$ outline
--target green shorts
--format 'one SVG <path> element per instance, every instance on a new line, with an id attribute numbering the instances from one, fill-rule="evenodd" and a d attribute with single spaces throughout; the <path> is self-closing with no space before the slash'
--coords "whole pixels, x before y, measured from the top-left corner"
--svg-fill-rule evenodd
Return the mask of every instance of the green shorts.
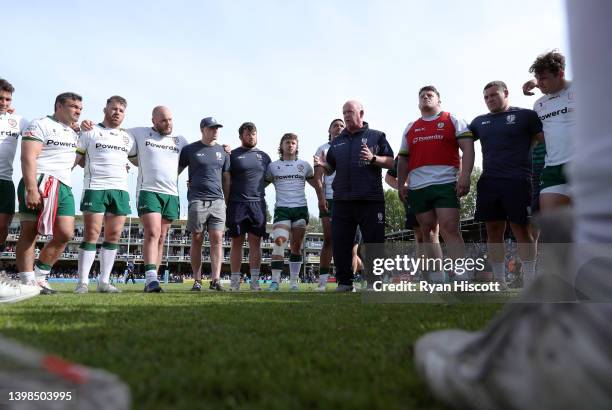
<path id="1" fill-rule="evenodd" d="M 565 175 L 565 169 L 564 171 L 565 164 L 559 164 L 561 165 L 549 166 L 544 166 L 541 176 L 540 191 L 550 187 L 559 185 L 563 185 L 568 183 L 567 179 Z"/>
<path id="2" fill-rule="evenodd" d="M 409 189 L 408 198 L 410 206 L 415 214 L 427 212 L 436 208 L 460 208 L 459 200 L 456 193 L 456 185 L 455 181 L 450 183 L 431 185 L 420 189 L 410 190 Z"/>
<path id="3" fill-rule="evenodd" d="M 0 180 L 0 213 L 7 214 L 15 214 L 15 189 L 13 181 L 5 180 Z"/>
<path id="4" fill-rule="evenodd" d="M 58 204 L 56 216 L 68 216 L 75 217 L 75 206 L 74 199 L 71 188 L 63 183 L 59 182 Z M 17 192 L 18 196 L 20 214 L 34 216 L 38 216 L 41 210 L 33 210 L 27 208 L 25 200 L 25 185 L 22 178 L 19 183 Z M 39 181 L 43 177 L 39 176 Z"/>
<path id="5" fill-rule="evenodd" d="M 283 207 L 279 207 L 275 208 L 274 213 L 274 217 L 273 222 L 276 223 L 280 221 L 289 221 L 294 222 L 302 219 L 306 221 L 306 225 L 309 221 L 309 214 L 308 209 L 305 205 L 304 207 L 297 207 L 293 208 Z"/>
<path id="6" fill-rule="evenodd" d="M 179 197 L 174 195 L 153 192 L 141 190 L 138 195 L 138 216 L 149 213 L 160 213 L 164 219 L 172 221 L 179 218 L 180 208 Z"/>
<path id="7" fill-rule="evenodd" d="M 129 201 L 129 194 L 125 191 L 116 189 L 102 190 L 96 190 L 86 189 L 81 200 L 80 209 L 82 212 L 95 213 L 107 213 L 117 215 L 129 215 L 131 212 Z"/>
<path id="8" fill-rule="evenodd" d="M 332 217 L 333 205 L 333 199 L 326 199 L 327 205 L 327 212 L 323 212 L 319 211 L 319 218 L 329 217 L 331 218 Z"/>

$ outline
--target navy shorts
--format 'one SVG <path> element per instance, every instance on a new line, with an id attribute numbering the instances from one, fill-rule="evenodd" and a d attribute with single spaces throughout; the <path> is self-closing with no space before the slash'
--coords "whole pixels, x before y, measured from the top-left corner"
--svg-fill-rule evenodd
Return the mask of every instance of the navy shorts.
<path id="1" fill-rule="evenodd" d="M 539 211 L 539 200 L 541 180 L 541 174 L 543 167 L 536 170 L 534 166 L 534 172 L 532 175 L 532 185 L 531 183 L 532 188 L 531 211 L 532 216 L 534 213 Z"/>
<path id="2" fill-rule="evenodd" d="M 249 233 L 261 237 L 266 236 L 266 205 L 265 201 L 257 202 L 234 202 L 230 201 L 227 210 L 226 225 L 228 229 L 227 231 L 230 237 L 237 237 Z"/>
<path id="3" fill-rule="evenodd" d="M 412 230 L 415 228 L 419 227 L 419 224 L 416 218 L 416 214 L 412 211 L 412 209 L 408 203 L 404 203 L 405 211 L 405 229 Z"/>
<path id="4" fill-rule="evenodd" d="M 531 179 L 511 179 L 501 178 L 481 177 L 477 184 L 477 192 L 475 220 L 484 222 L 501 221 L 508 221 L 525 226 L 528 222 L 529 210 L 531 203 Z"/>

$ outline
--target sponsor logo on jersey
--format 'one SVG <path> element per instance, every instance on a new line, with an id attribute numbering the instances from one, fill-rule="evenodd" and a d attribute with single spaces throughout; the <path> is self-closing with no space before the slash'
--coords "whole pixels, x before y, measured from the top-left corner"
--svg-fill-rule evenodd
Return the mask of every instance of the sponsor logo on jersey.
<path id="1" fill-rule="evenodd" d="M 15 119 L 11 118 L 9 118 L 8 120 L 8 124 L 12 127 L 10 128 L 17 128 L 17 121 Z"/>
<path id="2" fill-rule="evenodd" d="M 150 141 L 146 141 L 145 146 L 149 146 L 153 148 L 157 148 L 161 149 L 170 150 L 177 153 L 179 152 L 178 148 L 174 146 L 163 145 L 155 143 Z"/>
<path id="3" fill-rule="evenodd" d="M 49 145 L 67 147 L 76 148 L 76 144 L 73 142 L 56 141 L 51 139 L 49 139 L 46 141 L 46 145 L 49 146 Z"/>
<path id="4" fill-rule="evenodd" d="M 412 139 L 412 143 L 415 144 L 419 142 L 425 142 L 435 140 L 440 140 L 444 139 L 444 136 L 440 134 L 433 134 L 435 135 L 426 136 L 422 136 L 416 137 Z"/>
<path id="5" fill-rule="evenodd" d="M 415 130 L 413 131 L 417 132 L 421 132 L 426 130 L 426 128 L 424 127 L 420 128 L 415 128 Z"/>
<path id="6" fill-rule="evenodd" d="M 96 149 L 100 149 L 98 148 L 104 149 L 108 149 L 122 151 L 127 153 L 127 148 L 122 146 L 111 145 L 100 143 L 96 143 L 95 146 Z"/>
<path id="7" fill-rule="evenodd" d="M 19 133 L 18 132 L 6 131 L 0 131 L 0 136 L 2 136 L 15 137 L 16 139 L 19 137 Z M 24 134 L 25 136 L 25 133 Z"/>
<path id="8" fill-rule="evenodd" d="M 278 180 L 297 179 L 302 180 L 304 179 L 302 175 L 278 175 L 280 176 L 275 176 L 275 179 Z"/>
<path id="9" fill-rule="evenodd" d="M 567 114 L 573 112 L 573 108 L 564 107 L 564 108 L 545 114 L 541 116 L 540 117 L 541 120 L 545 120 L 554 117 L 559 116 L 562 114 Z"/>
<path id="10" fill-rule="evenodd" d="M 511 124 L 515 124 L 516 116 L 517 115 L 511 114 L 510 114 L 506 116 L 506 124 L 510 125 Z"/>
<path id="11" fill-rule="evenodd" d="M 487 125 L 491 123 L 491 121 L 489 120 L 485 120 L 487 121 L 483 121 L 482 120 L 481 125 Z"/>

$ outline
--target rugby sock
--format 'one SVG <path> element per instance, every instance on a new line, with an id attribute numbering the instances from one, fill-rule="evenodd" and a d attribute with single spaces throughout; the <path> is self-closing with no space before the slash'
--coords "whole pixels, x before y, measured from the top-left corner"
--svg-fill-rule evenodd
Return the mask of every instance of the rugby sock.
<path id="1" fill-rule="evenodd" d="M 19 275 L 22 284 L 30 284 L 34 282 L 36 282 L 36 277 L 34 271 L 30 271 L 28 272 L 20 272 Z"/>
<path id="2" fill-rule="evenodd" d="M 319 281 L 319 285 L 326 285 L 327 282 L 329 277 L 329 268 L 323 267 L 321 267 L 320 270 Z"/>
<path id="3" fill-rule="evenodd" d="M 146 285 L 147 285 L 152 282 L 157 281 L 158 281 L 157 270 L 157 268 L 155 264 L 145 264 L 145 275 Z"/>
<path id="4" fill-rule="evenodd" d="M 272 278 L 272 282 L 276 282 L 276 283 L 280 284 L 280 280 L 283 267 L 284 263 L 283 261 L 273 260 L 271 263 Z"/>
<path id="5" fill-rule="evenodd" d="M 496 281 L 504 282 L 505 284 L 505 272 L 504 263 L 502 262 L 494 262 L 492 263 L 493 275 L 493 279 Z"/>
<path id="6" fill-rule="evenodd" d="M 232 272 L 231 275 L 231 286 L 237 288 L 241 287 L 240 286 L 240 279 L 241 273 L 239 272 Z"/>
<path id="7" fill-rule="evenodd" d="M 36 280 L 46 280 L 46 278 L 50 273 L 51 269 L 51 265 L 46 264 L 40 261 L 36 261 L 35 264 L 34 271 L 36 278 Z"/>
<path id="8" fill-rule="evenodd" d="M 290 254 L 290 260 L 289 264 L 290 272 L 290 286 L 297 285 L 297 280 L 301 269 L 302 263 L 302 256 L 300 255 Z"/>
<path id="9" fill-rule="evenodd" d="M 522 261 L 522 266 L 523 278 L 524 286 L 530 284 L 533 280 L 535 278 L 536 272 L 536 260 L 532 260 L 534 261 Z"/>
<path id="10" fill-rule="evenodd" d="M 100 250 L 100 275 L 99 282 L 103 283 L 108 284 L 110 279 L 110 275 L 114 264 L 115 258 L 117 252 L 118 244 L 105 241 L 102 246 Z"/>
<path id="11" fill-rule="evenodd" d="M 261 269 L 250 269 L 251 279 L 251 284 L 255 284 L 259 282 L 260 270 Z"/>
<path id="12" fill-rule="evenodd" d="M 78 256 L 78 269 L 79 283 L 89 284 L 89 274 L 92 266 L 95 259 L 96 253 L 96 244 L 94 243 L 82 242 L 79 247 Z"/>

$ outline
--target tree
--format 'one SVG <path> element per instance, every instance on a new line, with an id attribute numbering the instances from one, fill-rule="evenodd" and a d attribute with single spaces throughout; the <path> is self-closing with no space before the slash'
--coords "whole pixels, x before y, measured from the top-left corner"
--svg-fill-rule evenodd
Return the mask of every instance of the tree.
<path id="1" fill-rule="evenodd" d="M 399 198 L 398 192 L 392 188 L 384 192 L 385 204 L 385 233 L 395 232 L 404 229 L 405 213 L 405 209 L 403 204 Z"/>
<path id="2" fill-rule="evenodd" d="M 461 198 L 460 202 L 461 206 L 460 213 L 460 219 L 468 219 L 473 217 L 475 212 L 476 206 L 476 186 L 477 182 L 481 175 L 482 171 L 479 167 L 475 167 L 471 175 L 470 192 L 465 196 Z"/>

